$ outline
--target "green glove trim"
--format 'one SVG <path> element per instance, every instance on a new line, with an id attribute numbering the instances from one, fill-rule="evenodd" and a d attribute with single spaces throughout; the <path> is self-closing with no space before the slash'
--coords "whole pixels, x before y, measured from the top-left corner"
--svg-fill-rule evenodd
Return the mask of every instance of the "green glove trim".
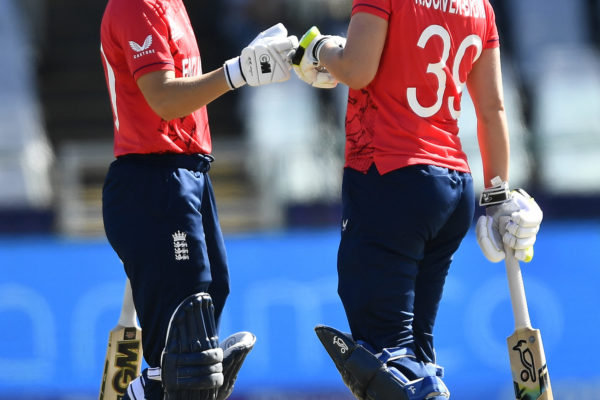
<path id="1" fill-rule="evenodd" d="M 299 65 L 306 50 L 310 44 L 316 37 L 320 35 L 319 29 L 315 26 L 313 26 L 303 35 L 299 43 L 299 46 L 296 51 L 291 60 L 293 65 Z"/>

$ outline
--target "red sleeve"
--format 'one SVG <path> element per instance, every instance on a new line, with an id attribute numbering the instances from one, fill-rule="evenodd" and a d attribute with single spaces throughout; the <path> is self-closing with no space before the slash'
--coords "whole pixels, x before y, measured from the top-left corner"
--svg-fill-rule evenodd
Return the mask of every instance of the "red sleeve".
<path id="1" fill-rule="evenodd" d="M 390 0 L 353 0 L 352 15 L 359 12 L 364 12 L 372 14 L 380 17 L 388 21 L 391 13 L 391 5 Z"/>
<path id="2" fill-rule="evenodd" d="M 489 0 L 485 0 L 486 17 L 487 27 L 486 37 L 484 43 L 483 48 L 486 49 L 499 47 L 499 36 L 497 27 L 495 19 L 495 14 Z"/>
<path id="3" fill-rule="evenodd" d="M 122 8 L 113 14 L 112 29 L 113 36 L 123 50 L 124 57 L 132 76 L 136 79 L 147 73 L 159 70 L 174 70 L 175 68 L 168 41 L 169 35 L 169 27 L 165 15 L 164 9 L 156 0 L 131 0 L 120 2 Z"/>

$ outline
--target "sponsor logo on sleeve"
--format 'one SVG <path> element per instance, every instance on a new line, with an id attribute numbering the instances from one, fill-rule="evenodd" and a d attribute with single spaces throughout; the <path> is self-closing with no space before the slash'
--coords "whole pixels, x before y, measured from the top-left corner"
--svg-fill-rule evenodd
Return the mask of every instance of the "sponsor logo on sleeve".
<path id="1" fill-rule="evenodd" d="M 142 45 L 141 45 L 134 41 L 129 41 L 130 48 L 136 53 L 134 56 L 134 60 L 145 55 L 151 54 L 155 53 L 155 50 L 151 48 L 153 41 L 152 35 L 148 35 L 145 39 Z"/>

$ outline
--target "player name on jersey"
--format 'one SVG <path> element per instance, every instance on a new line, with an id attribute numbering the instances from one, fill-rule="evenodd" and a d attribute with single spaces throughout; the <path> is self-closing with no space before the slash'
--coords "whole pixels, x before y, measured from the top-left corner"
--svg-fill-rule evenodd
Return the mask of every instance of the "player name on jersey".
<path id="1" fill-rule="evenodd" d="M 461 16 L 477 18 L 486 18 L 485 9 L 483 4 L 483 0 L 415 0 L 415 4 L 430 9 L 439 10 L 451 14 L 461 15 Z"/>

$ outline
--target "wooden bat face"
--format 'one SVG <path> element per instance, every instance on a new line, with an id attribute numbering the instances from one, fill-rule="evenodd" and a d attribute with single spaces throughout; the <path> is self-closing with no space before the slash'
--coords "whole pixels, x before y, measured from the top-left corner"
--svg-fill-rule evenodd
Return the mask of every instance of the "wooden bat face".
<path id="1" fill-rule="evenodd" d="M 515 331 L 507 340 L 512 375 L 514 384 L 515 396 L 516 400 L 551 400 L 553 399 L 541 335 L 539 330 L 530 328 L 522 328 Z"/>
<path id="2" fill-rule="evenodd" d="M 142 359 L 141 329 L 138 327 L 126 327 L 118 326 L 110 332 L 110 333 L 99 399 L 102 400 L 118 400 L 122 399 L 130 382 L 140 374 Z"/>

